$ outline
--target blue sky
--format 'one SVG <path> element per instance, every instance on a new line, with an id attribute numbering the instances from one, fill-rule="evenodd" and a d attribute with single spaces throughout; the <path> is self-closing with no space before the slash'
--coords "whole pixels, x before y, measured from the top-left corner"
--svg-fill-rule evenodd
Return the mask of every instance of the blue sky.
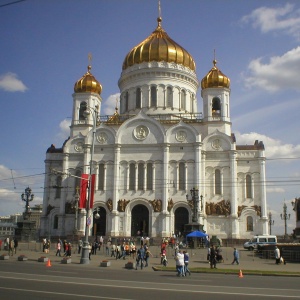
<path id="1" fill-rule="evenodd" d="M 73 84 L 85 73 L 88 63 L 88 53 L 92 53 L 92 73 L 103 86 L 102 96 L 103 100 L 102 115 L 113 113 L 116 96 L 119 92 L 118 83 L 124 58 L 130 49 L 146 38 L 157 26 L 158 0 L 28 0 L 5 6 L 15 0 L 0 0 L 1 49 L 0 64 L 1 141 L 0 156 L 0 215 L 22 212 L 24 208 L 20 195 L 29 184 L 36 198 L 32 204 L 41 203 L 43 194 L 45 152 L 52 143 L 60 148 L 67 137 L 72 107 Z M 215 49 L 218 68 L 231 79 L 231 119 L 238 144 L 253 144 L 255 140 L 262 140 L 266 146 L 267 202 L 275 222 L 272 232 L 279 234 L 284 234 L 284 222 L 279 218 L 285 200 L 292 218 L 288 223 L 288 233 L 296 226 L 290 200 L 300 196 L 300 140 L 299 136 L 300 86 L 300 1 L 228 0 L 161 0 L 162 25 L 172 39 L 188 50 L 196 62 L 198 80 L 202 79 L 211 68 Z M 201 89 L 198 94 L 198 111 L 202 111 Z"/>

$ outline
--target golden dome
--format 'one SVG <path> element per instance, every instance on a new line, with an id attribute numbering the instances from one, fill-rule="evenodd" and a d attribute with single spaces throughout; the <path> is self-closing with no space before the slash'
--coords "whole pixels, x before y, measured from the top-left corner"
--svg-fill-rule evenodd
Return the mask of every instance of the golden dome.
<path id="1" fill-rule="evenodd" d="M 91 92 L 96 93 L 100 95 L 102 91 L 102 86 L 95 78 L 90 72 L 91 68 L 90 64 L 88 67 L 88 71 L 75 83 L 74 88 L 74 92 L 76 93 Z"/>
<path id="2" fill-rule="evenodd" d="M 159 61 L 172 62 L 182 65 L 189 68 L 194 71 L 196 68 L 195 63 L 192 57 L 186 50 L 171 39 L 161 26 L 162 17 L 157 18 L 158 24 L 157 28 L 152 33 L 152 34 L 139 44 L 132 49 L 126 56 L 123 63 L 122 69 L 124 70 L 131 66 L 135 64 L 139 64 L 143 62 Z"/>
<path id="3" fill-rule="evenodd" d="M 229 88 L 230 86 L 230 79 L 219 70 L 216 66 L 217 61 L 214 58 L 213 62 L 214 66 L 202 80 L 201 83 L 201 87 L 202 89 L 209 88 L 222 87 Z"/>

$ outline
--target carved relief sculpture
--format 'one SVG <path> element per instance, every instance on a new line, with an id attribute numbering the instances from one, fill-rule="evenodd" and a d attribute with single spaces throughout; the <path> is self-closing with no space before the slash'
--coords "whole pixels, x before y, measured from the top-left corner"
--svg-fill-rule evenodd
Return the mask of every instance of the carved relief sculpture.
<path id="1" fill-rule="evenodd" d="M 108 199 L 106 203 L 107 207 L 108 208 L 111 213 L 113 209 L 113 203 L 112 199 Z"/>
<path id="2" fill-rule="evenodd" d="M 130 201 L 131 200 L 120 199 L 118 202 L 118 211 L 120 212 L 124 212 L 127 205 Z"/>
<path id="3" fill-rule="evenodd" d="M 159 199 L 155 200 L 155 199 L 151 201 L 150 199 L 149 202 L 151 203 L 154 210 L 154 212 L 161 212 L 162 206 L 162 201 Z"/>
<path id="4" fill-rule="evenodd" d="M 172 199 L 171 198 L 168 202 L 167 210 L 170 212 L 174 205 L 174 203 Z"/>
<path id="5" fill-rule="evenodd" d="M 261 206 L 255 205 L 250 207 L 253 207 L 256 212 L 257 216 L 261 216 Z"/>
<path id="6" fill-rule="evenodd" d="M 248 207 L 244 205 L 242 206 L 238 206 L 238 217 L 240 217 L 242 212 L 244 208 Z"/>
<path id="7" fill-rule="evenodd" d="M 220 202 L 216 203 L 212 202 L 208 203 L 207 201 L 205 209 L 207 215 L 223 215 L 227 216 L 231 214 L 231 204 L 229 200 L 221 200 Z"/>

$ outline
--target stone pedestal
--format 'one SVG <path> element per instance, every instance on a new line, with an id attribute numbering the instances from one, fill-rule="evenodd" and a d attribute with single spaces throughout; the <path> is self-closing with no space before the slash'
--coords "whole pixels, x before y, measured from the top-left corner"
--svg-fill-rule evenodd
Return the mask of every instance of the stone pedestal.
<path id="1" fill-rule="evenodd" d="M 17 222 L 18 229 L 17 227 L 15 230 L 15 235 L 18 241 L 24 242 L 35 241 L 36 239 L 36 222 L 34 221 L 22 220 L 24 221 Z"/>
<path id="2" fill-rule="evenodd" d="M 109 261 L 103 261 L 100 263 L 100 267 L 109 267 L 111 264 L 111 262 Z"/>
<path id="3" fill-rule="evenodd" d="M 27 261 L 28 259 L 26 256 L 22 255 L 21 254 L 18 258 L 18 261 Z"/>
<path id="4" fill-rule="evenodd" d="M 40 257 L 39 259 L 38 257 L 38 262 L 48 262 L 49 258 L 47 257 Z"/>
<path id="5" fill-rule="evenodd" d="M 65 258 L 61 260 L 61 263 L 64 264 L 70 264 L 71 262 L 71 258 Z"/>
<path id="6" fill-rule="evenodd" d="M 134 269 L 135 268 L 135 264 L 133 262 L 129 262 L 125 264 L 125 268 L 128 269 Z"/>

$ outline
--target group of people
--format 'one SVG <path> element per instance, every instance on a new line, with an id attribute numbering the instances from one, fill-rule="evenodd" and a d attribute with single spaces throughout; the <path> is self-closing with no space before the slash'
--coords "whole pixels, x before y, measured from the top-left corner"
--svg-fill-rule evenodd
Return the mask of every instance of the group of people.
<path id="1" fill-rule="evenodd" d="M 60 256 L 71 257 L 72 251 L 72 245 L 69 241 L 68 243 L 67 240 L 61 241 L 59 238 L 56 244 L 56 256 Z M 61 252 L 63 249 L 63 255 Z"/>
<path id="2" fill-rule="evenodd" d="M 187 251 L 179 249 L 175 257 L 176 262 L 176 266 L 177 276 L 182 277 L 186 276 L 187 274 L 191 275 L 191 273 L 188 267 L 189 263 L 189 255 Z"/>
<path id="3" fill-rule="evenodd" d="M 14 252 L 16 255 L 18 246 L 18 241 L 16 237 L 11 239 L 8 237 L 4 239 L 4 250 L 7 250 L 9 253 L 9 255 L 13 256 Z M 0 251 L 2 247 L 2 241 L 1 239 L 0 246 Z"/>

